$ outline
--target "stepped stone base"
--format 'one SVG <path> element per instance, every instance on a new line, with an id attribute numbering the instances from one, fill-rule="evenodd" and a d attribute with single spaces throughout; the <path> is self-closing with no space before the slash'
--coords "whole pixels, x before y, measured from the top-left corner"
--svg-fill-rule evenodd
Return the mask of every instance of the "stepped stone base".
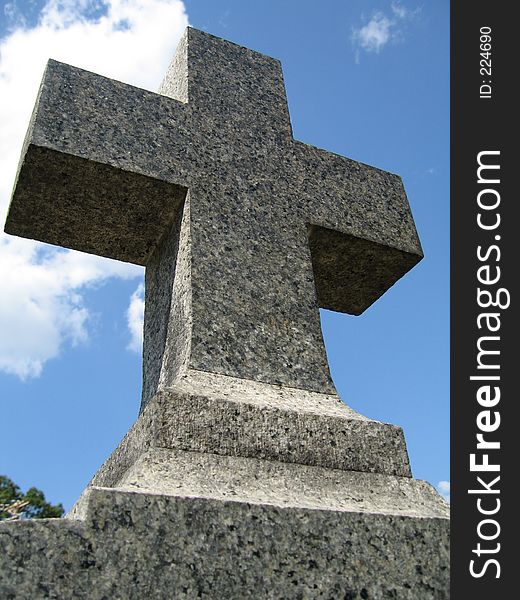
<path id="1" fill-rule="evenodd" d="M 379 599 L 420 600 L 449 598 L 449 523 L 446 506 L 429 485 L 406 478 L 339 471 L 315 467 L 177 451 L 152 451 L 138 462 L 121 488 L 88 488 L 75 510 L 75 518 L 6 523 L 0 529 L 0 596 L 6 600 L 23 598 L 98 599 L 238 599 Z M 141 486 L 154 485 L 162 480 L 161 493 L 150 493 Z"/>
<path id="2" fill-rule="evenodd" d="M 149 448 L 168 448 L 224 455 L 240 456 L 327 467 L 336 469 L 389 474 L 406 477 L 412 477 L 402 429 L 397 426 L 368 419 L 350 408 L 335 394 L 324 394 L 214 374 L 190 369 L 176 381 L 174 386 L 160 391 L 150 401 L 119 446 L 94 477 L 90 485 L 113 488 L 132 464 Z"/>
<path id="3" fill-rule="evenodd" d="M 191 372 L 172 389 L 161 392 L 148 405 L 126 437 L 92 481 L 66 519 L 0 523 L 0 599 L 174 600 L 181 599 L 233 600 L 262 599 L 364 599 L 433 600 L 449 598 L 449 508 L 429 484 L 412 479 L 401 429 L 366 419 L 345 406 L 337 396 L 311 393 L 220 377 L 216 394 L 214 377 Z"/>

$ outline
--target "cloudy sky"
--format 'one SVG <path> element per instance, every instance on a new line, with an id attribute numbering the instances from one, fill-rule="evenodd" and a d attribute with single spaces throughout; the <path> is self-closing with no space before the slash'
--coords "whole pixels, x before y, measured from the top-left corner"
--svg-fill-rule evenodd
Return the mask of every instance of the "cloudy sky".
<path id="1" fill-rule="evenodd" d="M 295 138 L 403 175 L 427 258 L 360 319 L 323 311 L 322 322 L 332 372 L 341 397 L 362 414 L 404 426 L 415 476 L 429 480 L 449 498 L 448 349 L 448 84 L 448 1 L 427 3 L 362 1 L 323 3 L 271 0 L 258 3 L 224 0 L 181 1 L 177 0 L 16 0 L 0 3 L 0 218 L 4 222 L 23 139 L 45 63 L 50 57 L 150 90 L 156 90 L 185 25 L 191 25 L 282 59 Z M 4 426 L 0 442 L 0 470 L 24 488 L 36 484 L 48 497 L 69 507 L 136 417 L 140 394 L 143 292 L 142 268 L 0 234 L 0 402 Z"/>

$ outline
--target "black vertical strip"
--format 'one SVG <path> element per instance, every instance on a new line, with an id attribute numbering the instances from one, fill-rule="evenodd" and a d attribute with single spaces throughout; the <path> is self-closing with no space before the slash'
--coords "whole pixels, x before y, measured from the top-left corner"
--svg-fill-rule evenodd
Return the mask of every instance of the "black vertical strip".
<path id="1" fill-rule="evenodd" d="M 515 63 L 519 55 L 513 3 L 475 0 L 453 0 L 451 7 L 451 282 L 452 308 L 451 312 L 452 524 L 452 600 L 508 598 L 518 595 L 516 580 L 518 576 L 516 536 L 518 518 L 511 513 L 520 504 L 513 489 L 517 481 L 520 435 L 512 430 L 516 427 L 516 408 L 520 401 L 515 375 L 520 374 L 520 354 L 517 342 L 519 332 L 517 314 L 520 261 L 518 217 L 520 194 L 512 188 L 518 176 L 517 158 L 520 154 L 513 141 L 519 129 L 518 109 L 513 110 L 513 102 L 518 103 L 517 93 L 513 91 L 518 70 Z M 470 455 L 475 453 L 475 463 L 482 464 L 487 453 L 489 463 L 499 467 L 500 471 L 470 471 Z M 481 170 L 482 183 L 478 182 L 478 154 L 492 151 L 501 153 L 481 155 L 481 161 L 501 168 Z M 500 442 L 500 449 L 477 449 L 479 432 L 486 442 Z M 481 38 L 490 27 L 491 45 L 488 57 Z M 481 355 L 481 369 L 478 364 L 479 340 L 481 349 L 501 353 Z M 486 399 L 491 405 L 498 392 L 500 388 L 500 400 L 495 406 L 485 405 Z M 495 229 L 485 229 L 478 224 L 479 212 L 481 221 L 487 228 L 500 221 Z M 499 201 L 495 209 L 478 207 L 479 192 L 482 205 L 491 206 Z M 471 381 L 472 376 L 489 378 Z M 497 305 L 484 307 L 490 300 Z M 468 490 L 483 490 L 472 495 Z M 478 287 L 482 292 L 478 303 Z M 479 389 L 483 404 L 478 401 Z M 501 479 L 491 486 L 497 476 Z M 509 296 L 511 305 L 506 307 Z"/>

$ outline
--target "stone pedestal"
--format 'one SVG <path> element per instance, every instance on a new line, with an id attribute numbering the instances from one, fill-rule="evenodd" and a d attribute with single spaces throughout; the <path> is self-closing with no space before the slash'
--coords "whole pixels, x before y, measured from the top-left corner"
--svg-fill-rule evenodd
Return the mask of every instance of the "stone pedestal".
<path id="1" fill-rule="evenodd" d="M 155 395 L 111 458 L 105 463 L 66 519 L 7 523 L 0 526 L 0 588 L 3 598 L 174 599 L 318 598 L 349 599 L 445 599 L 449 597 L 449 522 L 447 505 L 428 483 L 412 480 L 401 429 L 364 418 L 345 406 L 337 396 L 295 390 L 191 371 L 175 387 Z"/>

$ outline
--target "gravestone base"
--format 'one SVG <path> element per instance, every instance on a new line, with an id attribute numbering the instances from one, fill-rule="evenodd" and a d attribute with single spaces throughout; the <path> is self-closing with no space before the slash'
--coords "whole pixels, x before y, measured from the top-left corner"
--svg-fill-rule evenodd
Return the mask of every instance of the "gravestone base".
<path id="1" fill-rule="evenodd" d="M 117 487 L 127 471 L 144 453 L 153 448 L 166 448 L 221 455 L 246 457 L 330 468 L 345 471 L 355 471 L 412 477 L 403 433 L 401 427 L 369 419 L 350 408 L 335 394 L 325 394 L 188 369 L 172 386 L 161 390 L 149 401 L 137 420 L 117 448 L 96 474 L 90 484 L 99 487 Z"/>
<path id="2" fill-rule="evenodd" d="M 89 487 L 69 518 L 7 523 L 0 526 L 0 588 L 2 598 L 119 599 L 231 599 L 290 598 L 427 600 L 449 598 L 449 522 L 445 504 L 428 484 L 401 477 L 350 472 L 270 461 L 169 450 L 153 450 L 137 461 L 119 488 Z M 146 491 L 147 484 L 159 492 Z"/>
<path id="3" fill-rule="evenodd" d="M 343 403 L 336 395 L 314 393 L 189 370 L 173 387 L 159 392 L 148 404 L 122 442 L 98 472 L 66 518 L 0 524 L 0 598 L 5 599 L 189 599 L 236 600 L 253 599 L 447 599 L 449 595 L 449 507 L 429 484 L 412 479 L 402 429 L 362 417 Z"/>

